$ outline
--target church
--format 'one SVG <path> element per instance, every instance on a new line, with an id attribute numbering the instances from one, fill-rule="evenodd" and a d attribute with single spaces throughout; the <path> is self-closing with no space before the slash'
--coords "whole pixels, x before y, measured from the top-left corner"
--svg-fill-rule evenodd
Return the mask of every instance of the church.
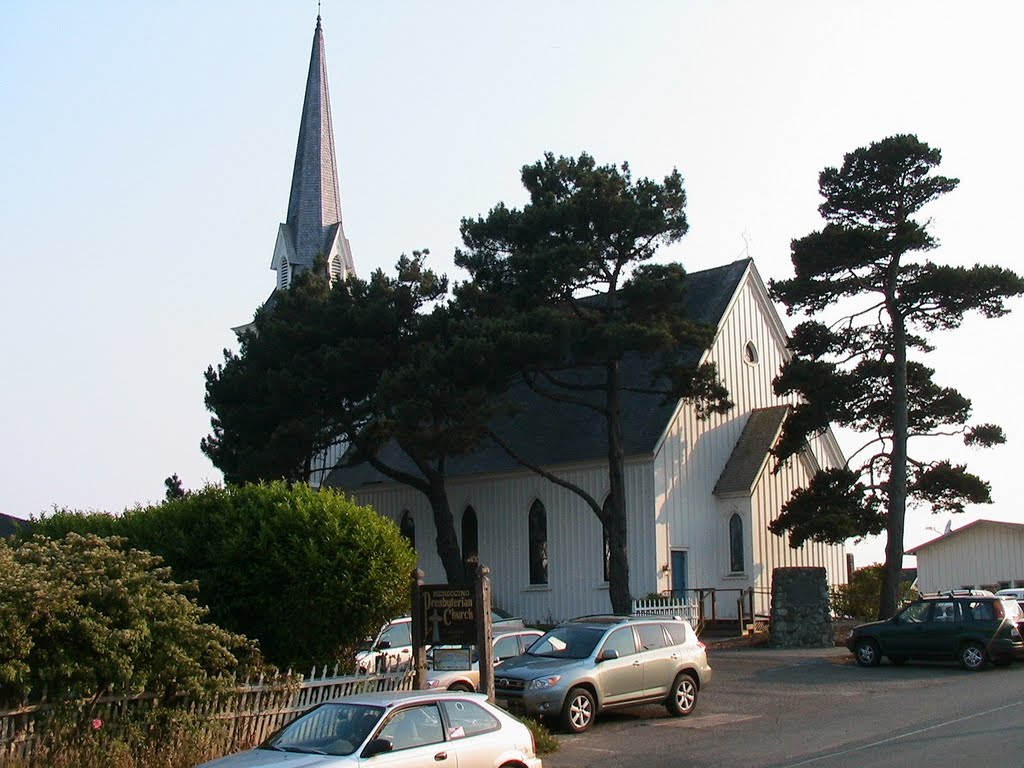
<path id="1" fill-rule="evenodd" d="M 801 454 L 777 468 L 771 453 L 792 400 L 774 395 L 771 384 L 787 356 L 787 333 L 751 258 L 688 274 L 686 309 L 691 318 L 717 328 L 714 338 L 698 359 L 715 364 L 735 406 L 726 413 L 701 419 L 687 402 L 666 402 L 658 396 L 633 393 L 623 399 L 631 595 L 719 595 L 718 616 L 737 616 L 739 595 L 753 596 L 755 614 L 768 613 L 773 568 L 788 566 L 824 567 L 830 587 L 847 582 L 847 563 L 843 546 L 809 542 L 796 549 L 767 530 L 795 489 L 805 486 L 818 469 L 844 465 L 845 459 L 831 430 L 811 441 Z M 491 569 L 494 605 L 532 622 L 552 623 L 578 615 L 610 611 L 604 531 L 595 514 L 574 494 L 519 465 L 495 445 L 485 445 L 472 454 L 450 460 L 447 488 L 464 557 L 475 555 Z M 355 271 L 351 248 L 343 230 L 322 25 L 317 17 L 286 219 L 277 234 L 271 265 L 277 276 L 274 291 L 287 289 L 292 277 L 324 253 L 333 280 Z M 532 401 L 499 429 L 520 455 L 600 499 L 609 493 L 603 424 L 570 407 Z M 431 509 L 426 497 L 364 465 L 338 467 L 338 450 L 327 454 L 314 484 L 338 488 L 392 520 L 414 544 L 428 584 L 445 580 L 436 550 Z M 641 359 L 627 365 L 637 377 L 646 369 Z"/>

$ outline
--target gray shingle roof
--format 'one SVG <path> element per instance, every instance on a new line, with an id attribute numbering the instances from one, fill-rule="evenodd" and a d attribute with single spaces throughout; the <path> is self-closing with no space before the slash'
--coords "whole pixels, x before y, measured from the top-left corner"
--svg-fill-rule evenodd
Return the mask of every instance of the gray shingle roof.
<path id="1" fill-rule="evenodd" d="M 765 408 L 755 409 L 750 414 L 739 439 L 714 489 L 716 495 L 736 493 L 751 493 L 768 459 L 770 452 L 778 437 L 788 410 L 787 404 Z"/>
<path id="2" fill-rule="evenodd" d="M 317 253 L 327 253 L 341 221 L 341 209 L 323 32 L 318 16 L 314 35 L 299 132 L 286 222 L 282 225 L 296 264 L 305 267 L 312 266 Z"/>
<path id="3" fill-rule="evenodd" d="M 32 527 L 29 521 L 17 518 L 6 514 L 0 513 L 0 538 L 13 535 L 17 527 Z"/>
<path id="4" fill-rule="evenodd" d="M 495 421 L 493 430 L 533 464 L 545 466 L 570 462 L 599 460 L 608 456 L 604 420 L 588 408 L 560 403 L 537 395 L 521 385 L 511 393 L 511 398 L 526 406 L 520 414 Z M 676 401 L 667 402 L 659 395 L 624 391 L 621 402 L 626 455 L 649 455 L 654 452 L 676 408 Z M 717 327 L 751 260 L 745 259 L 724 266 L 690 274 L 687 278 L 686 312 L 693 320 Z M 448 476 L 453 477 L 523 468 L 488 439 L 472 454 L 448 458 L 446 467 Z M 367 464 L 333 469 L 324 485 L 352 489 L 369 483 L 392 482 Z M 627 356 L 619 369 L 626 385 L 649 387 L 654 361 L 637 356 Z M 393 442 L 383 449 L 380 458 L 387 465 L 419 475 L 411 461 Z M 693 349 L 687 355 L 695 362 L 705 350 Z M 585 380 L 589 371 L 580 370 L 577 375 Z"/>

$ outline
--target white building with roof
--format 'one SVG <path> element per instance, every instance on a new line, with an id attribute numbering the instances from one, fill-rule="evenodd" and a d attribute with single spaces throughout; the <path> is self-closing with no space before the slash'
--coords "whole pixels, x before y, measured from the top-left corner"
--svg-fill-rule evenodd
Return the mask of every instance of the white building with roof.
<path id="1" fill-rule="evenodd" d="M 917 586 L 921 592 L 930 592 L 974 588 L 995 590 L 1014 587 L 1024 587 L 1024 524 L 986 520 L 977 520 L 910 549 L 905 553 L 917 557 Z"/>
<path id="2" fill-rule="evenodd" d="M 840 466 L 846 461 L 830 431 L 814 439 L 803 452 L 776 469 L 771 453 L 792 400 L 775 396 L 771 384 L 787 354 L 787 334 L 752 260 L 746 259 L 689 275 L 686 309 L 691 318 L 718 329 L 708 349 L 694 351 L 694 362 L 714 362 L 736 406 L 727 413 L 701 420 L 690 405 L 637 391 L 623 394 L 630 591 L 634 596 L 671 592 L 689 597 L 716 591 L 718 616 L 737 616 L 739 594 L 754 592 L 756 613 L 767 614 L 773 568 L 783 566 L 825 567 L 831 586 L 847 582 L 844 547 L 809 542 L 796 550 L 766 529 L 795 489 L 805 486 L 818 468 Z M 448 491 L 464 556 L 476 555 L 491 568 L 495 604 L 530 621 L 547 622 L 610 610 L 602 525 L 578 496 L 516 463 L 490 443 L 471 455 L 451 458 L 447 467 Z M 333 279 L 355 270 L 350 247 L 343 231 L 323 35 L 319 16 L 314 35 L 286 221 L 280 225 L 270 266 L 277 274 L 275 291 L 287 289 L 295 273 L 310 268 L 321 253 Z M 601 498 L 609 493 L 604 424 L 587 409 L 524 396 L 527 408 L 495 429 L 523 458 Z M 444 581 L 430 504 L 423 494 L 364 465 L 331 469 L 339 458 L 337 449 L 324 457 L 325 485 L 341 488 L 395 522 L 414 542 L 428 582 Z M 623 362 L 623 377 L 648 390 L 652 361 L 634 358 Z M 417 467 L 392 444 L 388 462 L 415 473 Z"/>

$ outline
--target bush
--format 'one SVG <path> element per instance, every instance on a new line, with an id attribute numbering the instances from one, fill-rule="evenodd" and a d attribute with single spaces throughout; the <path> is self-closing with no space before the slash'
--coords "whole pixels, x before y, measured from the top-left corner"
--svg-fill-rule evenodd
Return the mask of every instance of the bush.
<path id="1" fill-rule="evenodd" d="M 520 721 L 529 728 L 533 735 L 536 747 L 537 754 L 542 755 L 554 752 L 559 748 L 559 742 L 556 736 L 545 726 L 539 720 L 528 717 L 521 717 Z"/>
<path id="2" fill-rule="evenodd" d="M 128 510 L 122 517 L 61 511 L 36 523 L 36 532 L 53 535 L 85 530 L 124 535 L 133 546 L 161 555 L 179 579 L 198 581 L 200 602 L 209 607 L 211 621 L 257 640 L 267 660 L 282 667 L 304 668 L 332 660 L 350 661 L 355 645 L 389 619 L 409 609 L 411 571 L 415 565 L 415 555 L 393 522 L 331 490 L 316 491 L 302 484 L 292 487 L 279 483 L 222 488 L 211 486 L 159 505 Z"/>
<path id="3" fill-rule="evenodd" d="M 852 576 L 850 582 L 835 589 L 833 595 L 833 610 L 836 615 L 851 617 L 863 622 L 870 621 L 880 618 L 878 614 L 884 577 L 884 564 L 875 564 L 855 570 Z M 903 604 L 917 597 L 911 581 L 906 581 L 901 584 L 900 600 Z"/>
<path id="4" fill-rule="evenodd" d="M 199 695 L 216 690 L 215 677 L 255 658 L 254 647 L 244 638 L 202 621 L 206 611 L 189 598 L 153 554 L 120 548 L 124 540 L 72 533 L 57 542 L 40 536 L 13 546 L 0 539 L 0 690 L 8 703 L 47 691 L 50 699 L 75 699 L 94 695 L 110 687 Z"/>

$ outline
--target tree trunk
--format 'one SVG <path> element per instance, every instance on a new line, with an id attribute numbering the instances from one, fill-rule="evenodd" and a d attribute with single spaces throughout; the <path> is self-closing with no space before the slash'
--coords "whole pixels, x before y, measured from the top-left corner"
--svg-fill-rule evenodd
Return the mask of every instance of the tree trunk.
<path id="1" fill-rule="evenodd" d="M 879 607 L 879 620 L 893 616 L 899 606 L 901 579 L 904 550 L 904 538 L 907 486 L 907 449 L 908 415 L 906 331 L 904 321 L 896 306 L 893 294 L 887 295 L 887 304 L 893 324 L 893 444 L 889 479 L 886 554 L 883 584 Z"/>
<path id="2" fill-rule="evenodd" d="M 455 530 L 454 519 L 451 510 L 443 477 L 434 476 L 429 479 L 430 489 L 428 496 L 431 505 L 436 533 L 436 549 L 445 571 L 448 584 L 466 583 L 467 576 Z"/>
<path id="3" fill-rule="evenodd" d="M 608 463 L 610 495 L 608 503 L 604 507 L 605 516 L 603 522 L 608 537 L 609 557 L 608 570 L 609 596 L 613 613 L 628 616 L 632 610 L 632 601 L 629 589 L 629 567 L 627 541 L 628 528 L 624 481 L 624 444 L 621 417 L 618 363 L 613 362 L 607 365 L 607 411 Z"/>

